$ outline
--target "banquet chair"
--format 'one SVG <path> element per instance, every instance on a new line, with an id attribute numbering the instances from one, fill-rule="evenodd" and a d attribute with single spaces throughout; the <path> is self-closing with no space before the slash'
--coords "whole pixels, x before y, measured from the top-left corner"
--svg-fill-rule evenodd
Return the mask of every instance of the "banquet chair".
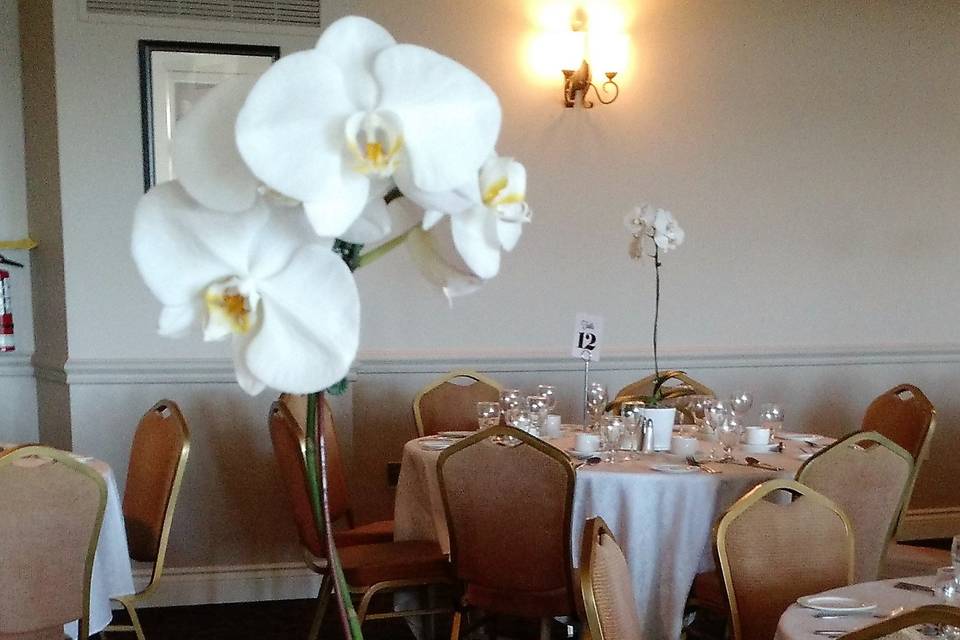
<path id="1" fill-rule="evenodd" d="M 876 640 L 889 637 L 902 637 L 893 635 L 900 631 L 919 625 L 946 625 L 960 628 L 960 608 L 942 604 L 934 604 L 930 605 L 924 605 L 840 636 L 841 640 Z"/>
<path id="2" fill-rule="evenodd" d="M 548 636 L 550 620 L 558 616 L 578 617 L 571 553 L 571 519 L 575 474 L 568 456 L 558 449 L 535 437 L 512 427 L 499 425 L 478 432 L 445 449 L 440 455 L 437 464 L 439 482 L 450 538 L 450 552 L 455 576 L 461 587 L 460 605 L 454 615 L 451 638 L 458 639 L 464 612 L 472 607 L 491 614 L 541 620 L 541 637 Z"/>
<path id="3" fill-rule="evenodd" d="M 106 482 L 95 470 L 73 459 L 68 453 L 37 445 L 30 445 L 11 449 L 0 456 L 0 564 L 0 640 L 63 640 L 65 623 L 79 619 L 79 639 L 89 638 L 89 605 L 92 570 L 107 498 Z"/>
<path id="4" fill-rule="evenodd" d="M 856 553 L 855 566 L 855 582 L 861 582 L 877 580 L 885 549 L 891 540 L 906 497 L 914 466 L 911 454 L 887 438 L 874 432 L 855 432 L 837 441 L 805 462 L 797 473 L 796 480 L 819 492 L 835 502 L 849 518 L 853 527 Z"/>
<path id="5" fill-rule="evenodd" d="M 714 391 L 705 385 L 697 381 L 682 371 L 669 371 L 660 373 L 665 379 L 663 387 L 663 399 L 669 400 L 691 395 L 697 395 L 715 397 Z M 620 407 L 624 402 L 638 400 L 643 401 L 649 398 L 653 393 L 657 375 L 651 374 L 620 389 L 613 400 L 607 405 L 607 411 L 618 412 Z M 679 384 L 668 384 L 674 380 Z"/>
<path id="6" fill-rule="evenodd" d="M 764 482 L 739 499 L 719 520 L 714 531 L 716 550 L 730 612 L 734 640 L 768 640 L 774 637 L 779 618 L 798 597 L 853 583 L 854 542 L 851 523 L 835 503 L 812 489 L 792 480 L 777 479 Z M 780 491 L 794 496 L 791 502 L 779 503 L 771 500 Z"/>
<path id="7" fill-rule="evenodd" d="M 336 524 L 342 521 L 347 527 L 336 531 L 335 536 L 338 547 L 359 544 L 391 542 L 394 536 L 394 520 L 383 520 L 359 525 L 355 524 L 353 513 L 350 502 L 347 479 L 331 407 L 324 396 L 323 403 L 323 417 L 326 427 L 324 432 L 327 451 L 328 496 L 331 519 Z M 307 410 L 307 395 L 280 394 L 279 401 L 285 404 L 296 428 L 301 450 L 305 455 L 305 430 Z"/>
<path id="8" fill-rule="evenodd" d="M 460 369 L 455 370 L 432 382 L 417 393 L 413 402 L 413 413 L 419 437 L 436 434 L 441 431 L 450 430 L 475 431 L 478 427 L 477 416 L 477 401 L 498 401 L 501 385 L 492 379 L 475 371 Z"/>
<path id="9" fill-rule="evenodd" d="M 356 544 L 337 548 L 343 572 L 351 594 L 361 596 L 357 611 L 360 624 L 367 620 L 446 613 L 450 613 L 451 607 L 369 613 L 370 603 L 374 595 L 405 589 L 418 588 L 450 583 L 449 562 L 435 541 L 405 541 L 368 544 Z M 286 403 L 278 401 L 271 406 L 269 424 L 271 440 L 307 566 L 321 577 L 315 613 L 307 638 L 314 640 L 319 636 L 320 626 L 334 585 L 325 540 L 321 538 L 314 519 L 308 489 L 302 432 Z"/>
<path id="10" fill-rule="evenodd" d="M 145 413 L 138 424 L 131 448 L 122 508 L 131 560 L 152 563 L 150 582 L 137 593 L 111 598 L 127 611 L 131 625 L 110 625 L 104 631 L 134 632 L 138 640 L 145 638 L 136 607 L 155 590 L 162 576 L 169 537 L 176 505 L 190 448 L 190 434 L 185 420 L 177 404 L 171 400 L 165 399 L 158 402 Z"/>
<path id="11" fill-rule="evenodd" d="M 580 557 L 581 565 L 579 575 L 584 614 L 589 631 L 590 640 L 641 640 L 640 630 L 641 626 L 637 613 L 630 572 L 622 551 L 604 521 L 598 516 L 587 520 L 583 533 Z"/>

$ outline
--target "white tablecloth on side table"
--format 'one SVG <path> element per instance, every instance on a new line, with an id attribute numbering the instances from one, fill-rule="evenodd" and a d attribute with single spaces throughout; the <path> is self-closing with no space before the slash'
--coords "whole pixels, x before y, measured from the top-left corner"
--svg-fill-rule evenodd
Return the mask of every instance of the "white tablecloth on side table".
<path id="1" fill-rule="evenodd" d="M 912 609 L 920 606 L 938 603 L 932 593 L 893 588 L 900 581 L 932 587 L 934 583 L 934 576 L 911 577 L 862 583 L 826 591 L 819 595 L 843 596 L 854 598 L 862 602 L 877 604 L 876 614 L 885 616 L 897 608 Z M 819 619 L 813 616 L 818 611 L 793 604 L 787 610 L 780 620 L 774 640 L 823 640 L 824 636 L 814 634 L 815 630 L 837 630 L 852 631 L 879 621 L 873 614 L 865 615 L 853 615 L 829 619 Z M 894 636 L 908 638 L 915 634 L 904 632 Z"/>
<path id="2" fill-rule="evenodd" d="M 134 585 L 126 535 L 118 488 L 111 468 L 105 462 L 79 457 L 77 458 L 94 468 L 105 480 L 107 488 L 107 499 L 103 521 L 94 562 L 90 593 L 90 635 L 97 633 L 110 624 L 112 617 L 110 598 L 134 593 Z M 65 633 L 75 639 L 78 634 L 77 622 L 73 622 L 64 626 Z"/>
<path id="3" fill-rule="evenodd" d="M 640 636 L 652 638 L 679 638 L 683 609 L 696 572 L 712 569 L 711 531 L 715 518 L 752 487 L 773 477 L 793 477 L 801 464 L 796 443 L 786 443 L 786 453 L 750 454 L 762 461 L 785 468 L 780 472 L 732 465 L 713 464 L 723 473 L 710 475 L 705 473 L 669 474 L 651 470 L 651 464 L 681 462 L 676 457 L 665 454 L 646 456 L 643 460 L 578 468 L 572 517 L 573 558 L 578 561 L 581 535 L 585 520 L 597 514 L 604 518 L 623 549 L 630 568 L 642 628 Z M 449 550 L 449 540 L 436 471 L 438 451 L 424 450 L 416 439 L 405 445 L 395 507 L 395 536 L 397 540 L 427 539 L 438 541 L 445 552 Z M 572 446 L 573 435 L 549 442 L 561 448 Z M 716 444 L 702 443 L 706 449 Z"/>

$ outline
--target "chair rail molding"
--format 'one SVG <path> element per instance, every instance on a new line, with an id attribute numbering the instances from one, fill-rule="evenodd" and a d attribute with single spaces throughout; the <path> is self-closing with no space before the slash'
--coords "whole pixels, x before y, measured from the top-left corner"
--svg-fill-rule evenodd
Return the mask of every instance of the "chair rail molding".
<path id="1" fill-rule="evenodd" d="M 0 377 L 23 377 L 30 378 L 34 377 L 34 366 L 31 362 L 31 355 L 4 355 L 0 357 Z"/>

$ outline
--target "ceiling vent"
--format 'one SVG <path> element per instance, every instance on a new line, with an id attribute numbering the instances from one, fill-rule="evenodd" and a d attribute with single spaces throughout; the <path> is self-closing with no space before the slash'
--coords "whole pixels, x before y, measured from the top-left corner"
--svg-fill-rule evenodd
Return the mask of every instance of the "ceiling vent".
<path id="1" fill-rule="evenodd" d="M 199 19 L 308 27 L 321 25 L 320 0 L 86 0 L 86 12 L 91 15 L 138 16 L 195 20 Z"/>

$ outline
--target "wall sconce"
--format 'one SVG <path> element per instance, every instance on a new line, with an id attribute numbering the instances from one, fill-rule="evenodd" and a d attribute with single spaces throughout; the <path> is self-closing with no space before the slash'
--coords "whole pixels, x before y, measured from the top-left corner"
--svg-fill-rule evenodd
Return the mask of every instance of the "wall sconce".
<path id="1" fill-rule="evenodd" d="M 614 81 L 617 71 L 605 71 L 606 81 L 601 85 L 602 91 L 592 81 L 592 76 L 587 56 L 588 22 L 586 13 L 581 6 L 574 14 L 571 24 L 571 32 L 568 39 L 570 49 L 567 53 L 574 56 L 568 64 L 572 68 L 564 68 L 562 72 L 564 77 L 563 90 L 564 106 L 568 108 L 574 107 L 578 99 L 583 107 L 588 109 L 594 107 L 594 102 L 588 99 L 588 94 L 591 88 L 600 104 L 609 104 L 616 100 L 619 94 L 619 85 Z M 579 60 L 579 66 L 575 71 L 572 67 L 576 65 Z M 612 97 L 607 98 L 603 97 L 612 92 Z"/>

